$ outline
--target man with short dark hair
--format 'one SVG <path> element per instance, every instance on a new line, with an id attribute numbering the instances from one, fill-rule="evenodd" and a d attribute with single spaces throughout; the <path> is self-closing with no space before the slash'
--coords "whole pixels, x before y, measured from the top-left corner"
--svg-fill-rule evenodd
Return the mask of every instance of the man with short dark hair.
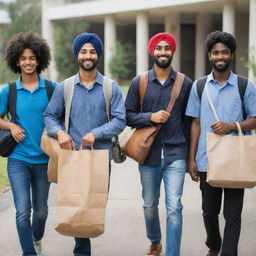
<path id="1" fill-rule="evenodd" d="M 236 189 L 211 187 L 206 181 L 207 167 L 208 163 L 206 151 L 206 140 L 207 132 L 213 132 L 220 135 L 227 134 L 237 134 L 237 128 L 235 122 L 239 122 L 243 132 L 256 128 L 256 90 L 252 82 L 248 81 L 243 99 L 240 98 L 238 84 L 238 76 L 231 71 L 231 65 L 236 49 L 236 39 L 230 34 L 225 32 L 215 31 L 208 35 L 205 42 L 209 60 L 211 63 L 213 70 L 207 77 L 204 87 L 207 87 L 214 106 L 221 121 L 216 121 L 208 101 L 207 95 L 203 89 L 200 97 L 197 82 L 194 83 L 191 91 L 187 108 L 186 115 L 193 117 L 191 129 L 191 134 L 190 151 L 188 165 L 188 170 L 191 176 L 194 181 L 200 181 L 200 187 L 202 195 L 202 206 L 204 222 L 207 235 L 206 244 L 209 249 L 207 256 L 217 256 L 220 252 L 222 256 L 237 256 L 237 250 L 241 226 L 241 216 L 243 204 L 244 189 Z M 218 216 L 220 211 L 223 191 L 224 193 L 224 209 L 225 227 L 222 241 L 219 229 L 219 225 Z M 247 116 L 246 121 L 244 118 L 244 109 Z"/>
<path id="2" fill-rule="evenodd" d="M 11 131 L 13 137 L 18 144 L 8 159 L 8 174 L 10 181 L 13 194 L 16 211 L 16 223 L 23 254 L 33 256 L 41 253 L 41 240 L 44 234 L 46 220 L 48 213 L 48 207 L 47 203 L 50 183 L 48 182 L 47 171 L 48 157 L 42 151 L 40 147 L 41 136 L 44 128 L 43 113 L 48 103 L 49 98 L 47 88 L 47 81 L 39 75 L 42 71 L 48 67 L 51 59 L 49 46 L 45 40 L 39 35 L 32 32 L 17 33 L 7 42 L 6 54 L 5 58 L 10 69 L 15 73 L 21 74 L 15 84 L 16 96 L 16 116 L 12 123 L 3 118 L 9 112 L 8 105 L 10 86 L 6 85 L 0 89 L 0 127 Z M 32 226 L 30 221 L 31 209 L 33 209 L 32 222 Z M 52 90 L 56 87 L 56 83 L 51 82 Z"/>
<path id="3" fill-rule="evenodd" d="M 63 124 L 63 115 L 65 110 L 64 91 L 64 81 L 57 87 L 49 104 L 45 112 L 45 124 L 49 135 L 57 138 L 61 148 L 79 150 L 81 143 L 85 148 L 92 147 L 95 149 L 109 149 L 110 159 L 112 159 L 112 142 L 111 138 L 121 133 L 125 126 L 125 110 L 121 92 L 116 82 L 112 82 L 112 96 L 110 104 L 110 122 L 108 119 L 106 105 L 103 88 L 103 76 L 96 68 L 99 59 L 103 51 L 103 45 L 101 40 L 95 33 L 82 33 L 75 38 L 73 42 L 73 53 L 79 64 L 79 72 L 75 75 L 74 82 L 74 91 L 71 104 L 69 127 L 66 127 L 67 133 Z M 91 256 L 91 247 L 89 238 L 75 238 L 76 244 L 73 252 L 75 256 Z"/>
<path id="4" fill-rule="evenodd" d="M 171 65 L 172 59 L 176 49 L 176 41 L 174 37 L 168 33 L 158 33 L 150 39 L 148 46 L 148 50 L 154 61 L 154 66 L 148 73 L 148 83 L 142 106 L 140 105 L 139 82 L 140 78 L 139 76 L 132 80 L 125 103 L 127 116 L 127 124 L 132 127 L 140 128 L 155 125 L 161 125 L 161 129 L 157 135 L 155 140 L 145 162 L 139 166 L 142 188 L 142 195 L 144 202 L 144 213 L 146 225 L 147 236 L 151 243 L 146 255 L 158 256 L 162 251 L 160 223 L 158 209 L 161 181 L 163 180 L 165 187 L 165 201 L 167 214 L 166 223 L 166 256 L 179 256 L 182 228 L 182 207 L 181 198 L 183 191 L 186 163 L 188 142 L 188 138 L 186 132 L 185 110 L 192 82 L 188 77 L 184 79 L 179 96 L 175 102 L 174 106 L 170 114 L 166 110 L 169 103 L 175 80 L 177 79 L 177 73 Z"/>

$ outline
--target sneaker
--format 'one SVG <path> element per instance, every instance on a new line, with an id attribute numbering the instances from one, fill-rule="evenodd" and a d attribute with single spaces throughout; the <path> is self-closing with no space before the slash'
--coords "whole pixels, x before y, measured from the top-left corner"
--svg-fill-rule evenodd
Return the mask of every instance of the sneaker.
<path id="1" fill-rule="evenodd" d="M 42 249 L 41 240 L 37 241 L 35 241 L 33 242 L 35 250 L 38 256 L 42 255 L 41 254 Z"/>
<path id="2" fill-rule="evenodd" d="M 219 254 L 219 252 L 217 251 L 215 251 L 211 249 L 210 248 L 206 256 L 218 256 Z"/>
<path id="3" fill-rule="evenodd" d="M 156 244 L 151 244 L 150 247 L 146 253 L 146 255 L 144 256 L 159 256 L 162 251 L 162 244 L 160 243 Z"/>

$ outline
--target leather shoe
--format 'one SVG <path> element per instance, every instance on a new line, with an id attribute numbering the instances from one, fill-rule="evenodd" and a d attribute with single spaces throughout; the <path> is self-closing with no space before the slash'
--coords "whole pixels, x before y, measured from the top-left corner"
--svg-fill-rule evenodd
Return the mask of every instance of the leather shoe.
<path id="1" fill-rule="evenodd" d="M 149 251 L 147 251 L 145 256 L 159 256 L 162 251 L 162 244 L 160 243 L 156 244 L 151 244 L 148 250 Z"/>
<path id="2" fill-rule="evenodd" d="M 210 248 L 206 256 L 218 256 L 219 254 L 219 252 L 217 251 L 215 251 L 211 249 Z"/>

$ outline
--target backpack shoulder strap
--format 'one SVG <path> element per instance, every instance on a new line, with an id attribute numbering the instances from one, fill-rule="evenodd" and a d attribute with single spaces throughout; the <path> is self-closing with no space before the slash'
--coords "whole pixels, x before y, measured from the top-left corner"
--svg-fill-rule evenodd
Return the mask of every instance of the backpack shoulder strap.
<path id="1" fill-rule="evenodd" d="M 74 82 L 75 76 L 72 76 L 72 77 L 65 79 L 64 84 L 64 93 L 65 111 L 65 127 L 67 134 L 69 129 L 70 112 L 72 100 L 74 92 Z"/>
<path id="2" fill-rule="evenodd" d="M 8 112 L 10 113 L 12 121 L 13 120 L 16 118 L 16 103 L 17 93 L 16 82 L 9 82 L 9 87 L 8 104 Z"/>
<path id="3" fill-rule="evenodd" d="M 238 75 L 238 87 L 241 100 L 243 102 L 244 95 L 247 87 L 248 81 L 248 79 L 242 76 Z"/>
<path id="4" fill-rule="evenodd" d="M 46 90 L 48 99 L 50 101 L 52 95 L 54 90 L 53 86 L 51 81 L 49 80 L 44 79 L 45 83 Z"/>
<path id="5" fill-rule="evenodd" d="M 197 93 L 200 100 L 201 100 L 202 95 L 205 85 L 207 78 L 207 76 L 205 76 L 197 80 Z"/>
<path id="6" fill-rule="evenodd" d="M 238 75 L 238 88 L 240 97 L 242 104 L 242 108 L 243 118 L 246 119 L 246 115 L 247 116 L 244 104 L 244 97 L 248 82 L 248 79 L 242 76 Z"/>
<path id="7" fill-rule="evenodd" d="M 112 97 L 112 86 L 113 80 L 112 80 L 109 78 L 105 76 L 104 75 L 103 82 L 103 92 L 105 100 L 107 116 L 108 117 L 108 121 L 112 120 L 111 119 L 110 114 L 110 104 Z"/>
<path id="8" fill-rule="evenodd" d="M 140 105 L 140 110 L 142 110 L 143 103 L 146 90 L 147 90 L 148 82 L 148 72 L 144 72 L 140 77 L 139 82 L 139 89 Z"/>

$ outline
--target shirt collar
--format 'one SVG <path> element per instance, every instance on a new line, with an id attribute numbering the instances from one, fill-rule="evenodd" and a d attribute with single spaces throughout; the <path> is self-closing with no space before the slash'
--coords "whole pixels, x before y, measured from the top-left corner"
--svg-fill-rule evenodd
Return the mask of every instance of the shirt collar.
<path id="1" fill-rule="evenodd" d="M 228 84 L 232 86 L 236 86 L 237 82 L 237 77 L 231 70 L 230 75 L 228 79 L 225 84 Z M 213 76 L 213 71 L 209 74 L 208 79 L 208 81 L 211 82 L 217 83 Z"/>
<path id="2" fill-rule="evenodd" d="M 97 72 L 97 75 L 94 83 L 93 84 L 93 85 L 97 83 L 97 84 L 102 85 L 103 85 L 103 80 L 104 76 L 99 72 Z M 74 81 L 75 85 L 79 85 L 84 86 L 81 81 L 80 78 L 79 72 L 75 75 L 75 79 Z"/>
<path id="3" fill-rule="evenodd" d="M 155 80 L 157 80 L 157 78 L 153 67 L 151 70 L 150 69 L 148 73 L 149 79 L 150 83 L 151 82 Z M 172 71 L 170 73 L 168 78 L 166 79 L 168 80 L 170 79 L 175 80 L 176 78 L 177 73 L 173 68 Z"/>
<path id="4" fill-rule="evenodd" d="M 24 89 L 24 86 L 22 84 L 22 76 L 20 75 L 18 79 L 16 81 L 16 86 L 17 90 Z M 45 88 L 45 82 L 43 78 L 39 75 L 38 76 L 39 80 L 39 84 L 37 88 Z"/>

